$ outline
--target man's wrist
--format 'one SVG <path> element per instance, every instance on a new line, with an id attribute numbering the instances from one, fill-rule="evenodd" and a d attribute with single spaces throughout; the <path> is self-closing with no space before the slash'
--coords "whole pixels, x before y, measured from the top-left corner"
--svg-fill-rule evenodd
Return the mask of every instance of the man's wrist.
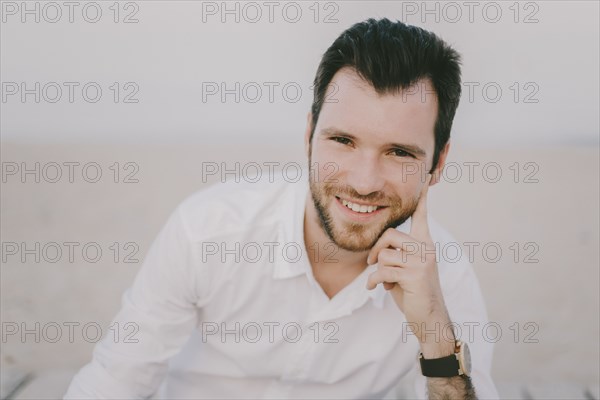
<path id="1" fill-rule="evenodd" d="M 446 357 L 455 353 L 455 341 L 449 342 L 446 338 L 437 343 L 433 342 L 429 343 L 421 343 L 421 352 L 425 359 L 435 359 L 439 358 Z"/>
<path id="2" fill-rule="evenodd" d="M 420 342 L 420 348 L 424 358 L 427 359 L 433 359 L 446 357 L 455 353 L 456 338 L 453 331 L 450 329 L 450 335 L 446 334 L 449 333 L 445 330 L 443 335 L 433 335 L 425 335 L 425 339 L 430 339 Z M 447 320 L 447 324 L 442 326 L 447 326 L 451 324 Z"/>

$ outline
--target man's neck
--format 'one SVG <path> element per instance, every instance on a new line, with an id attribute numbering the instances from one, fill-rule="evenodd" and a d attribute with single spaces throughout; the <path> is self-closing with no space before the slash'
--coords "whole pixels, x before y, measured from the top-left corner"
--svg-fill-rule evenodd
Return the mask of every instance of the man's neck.
<path id="1" fill-rule="evenodd" d="M 320 226 L 318 217 L 310 191 L 307 196 L 304 217 L 304 239 L 307 252 L 308 258 L 312 267 L 313 275 L 328 296 L 330 298 L 354 280 L 367 266 L 367 259 L 368 251 L 360 252 L 352 252 L 339 248 L 329 237 Z"/>

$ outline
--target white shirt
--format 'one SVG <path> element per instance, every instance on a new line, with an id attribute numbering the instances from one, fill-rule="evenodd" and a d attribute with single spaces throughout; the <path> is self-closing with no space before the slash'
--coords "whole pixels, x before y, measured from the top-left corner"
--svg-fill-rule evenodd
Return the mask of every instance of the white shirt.
<path id="1" fill-rule="evenodd" d="M 370 265 L 354 280 L 330 300 L 314 278 L 304 243 L 303 226 L 305 202 L 308 189 L 307 174 L 294 184 L 285 180 L 218 184 L 192 194 L 177 207 L 153 243 L 133 284 L 123 295 L 121 309 L 114 320 L 123 330 L 116 341 L 114 335 L 108 335 L 97 344 L 91 362 L 80 370 L 71 383 L 64 399 L 101 398 L 221 398 L 334 398 L 382 398 L 407 374 L 416 372 L 415 391 L 419 398 L 426 398 L 426 378 L 421 375 L 418 361 L 419 343 L 409 330 L 404 316 L 382 284 L 372 291 L 366 289 L 367 278 L 378 266 Z M 437 260 L 442 289 L 451 320 L 467 330 L 467 323 L 487 324 L 487 314 L 478 281 L 468 260 L 453 263 Z M 480 334 L 470 335 L 471 342 L 463 336 L 471 351 L 473 384 L 480 399 L 499 398 L 490 374 L 493 346 Z M 429 223 L 432 240 L 440 243 L 455 242 L 431 217 Z M 396 229 L 409 232 L 410 219 Z M 335 260 L 335 254 L 324 252 L 320 256 Z"/>

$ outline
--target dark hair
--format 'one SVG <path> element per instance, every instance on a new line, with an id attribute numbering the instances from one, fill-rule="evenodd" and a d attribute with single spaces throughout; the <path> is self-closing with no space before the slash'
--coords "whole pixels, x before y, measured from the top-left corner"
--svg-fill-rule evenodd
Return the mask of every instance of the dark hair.
<path id="1" fill-rule="evenodd" d="M 319 65 L 314 81 L 314 97 L 311 109 L 312 113 L 311 142 L 321 109 L 323 105 L 327 89 L 335 73 L 343 67 L 351 67 L 380 94 L 396 93 L 401 90 L 409 88 L 420 80 L 428 78 L 434 87 L 438 100 L 438 113 L 434 129 L 435 145 L 432 170 L 437 166 L 440 152 L 449 139 L 452 123 L 461 94 L 460 54 L 433 33 L 414 26 L 407 25 L 399 21 L 393 22 L 386 18 L 378 20 L 371 19 L 355 24 L 341 34 L 325 52 Z"/>

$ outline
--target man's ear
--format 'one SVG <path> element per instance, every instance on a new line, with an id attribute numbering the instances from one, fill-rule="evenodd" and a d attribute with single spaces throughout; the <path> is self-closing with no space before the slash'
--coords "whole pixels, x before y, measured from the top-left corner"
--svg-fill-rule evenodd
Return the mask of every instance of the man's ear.
<path id="1" fill-rule="evenodd" d="M 439 157 L 438 164 L 435 170 L 434 170 L 430 184 L 430 186 L 437 184 L 440 180 L 443 168 L 444 168 L 448 153 L 449 153 L 450 145 L 450 140 L 448 140 L 448 141 L 444 147 L 440 152 Z"/>
<path id="2" fill-rule="evenodd" d="M 310 145 L 310 137 L 312 126 L 312 113 L 309 111 L 307 115 L 307 120 L 305 132 L 305 139 L 304 137 L 305 145 L 305 152 L 307 156 L 308 157 L 309 157 Z"/>

